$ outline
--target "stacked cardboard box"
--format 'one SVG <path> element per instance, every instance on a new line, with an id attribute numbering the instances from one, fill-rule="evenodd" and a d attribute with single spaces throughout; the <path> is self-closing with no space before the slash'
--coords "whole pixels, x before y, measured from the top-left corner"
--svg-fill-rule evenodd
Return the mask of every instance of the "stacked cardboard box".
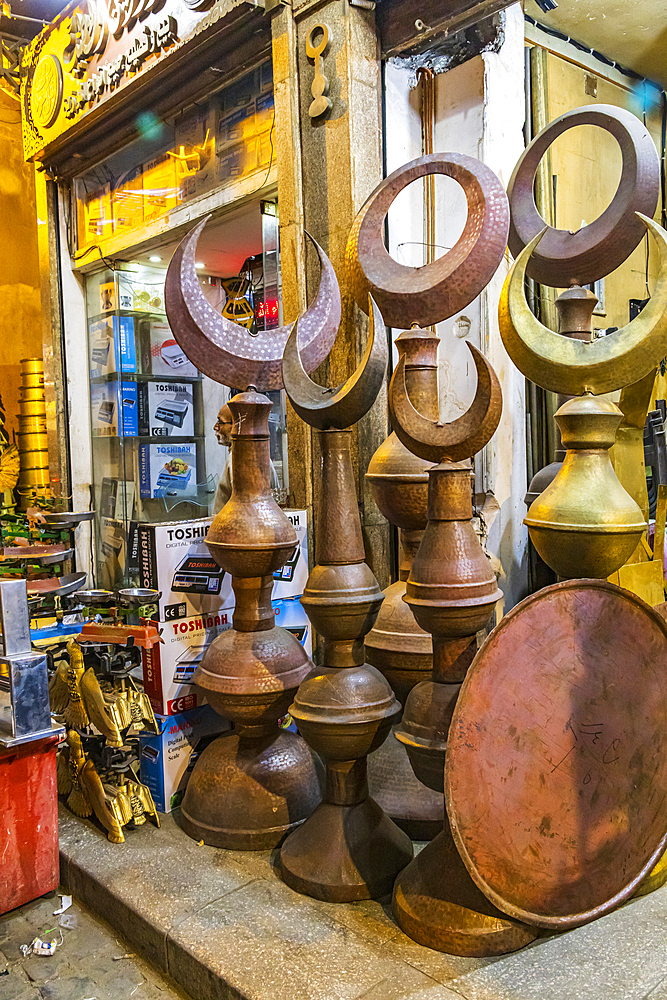
<path id="1" fill-rule="evenodd" d="M 229 575 L 224 573 L 213 559 L 206 545 L 206 537 L 213 518 L 202 518 L 197 520 L 137 525 L 140 571 L 140 585 L 161 591 L 157 617 L 163 641 L 144 653 L 144 685 L 156 713 L 167 716 L 197 707 L 200 695 L 192 683 L 192 676 L 208 645 L 219 634 L 232 626 L 234 598 Z M 294 557 L 276 575 L 273 592 L 273 603 L 278 624 L 293 631 L 310 654 L 312 646 L 309 622 L 299 602 L 308 574 L 307 521 L 305 511 L 286 511 L 297 531 L 297 546 Z"/>

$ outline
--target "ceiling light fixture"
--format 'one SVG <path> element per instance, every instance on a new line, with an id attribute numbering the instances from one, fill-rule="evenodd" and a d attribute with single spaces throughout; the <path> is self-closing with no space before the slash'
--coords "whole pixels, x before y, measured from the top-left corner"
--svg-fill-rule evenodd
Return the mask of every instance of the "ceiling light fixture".
<path id="1" fill-rule="evenodd" d="M 196 262 L 195 265 L 196 268 L 199 269 L 203 268 L 205 266 L 203 262 Z"/>
<path id="2" fill-rule="evenodd" d="M 158 255 L 151 255 L 149 258 L 150 262 L 154 263 L 158 263 L 162 261 L 162 257 Z"/>

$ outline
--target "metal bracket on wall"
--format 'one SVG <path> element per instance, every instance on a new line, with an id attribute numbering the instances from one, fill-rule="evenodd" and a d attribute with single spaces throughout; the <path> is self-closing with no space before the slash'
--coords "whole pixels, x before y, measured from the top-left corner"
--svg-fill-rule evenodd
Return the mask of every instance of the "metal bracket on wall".
<path id="1" fill-rule="evenodd" d="M 24 43 L 14 38 L 10 38 L 0 34 L 0 76 L 18 95 L 20 87 L 20 63 L 21 53 Z"/>
<path id="2" fill-rule="evenodd" d="M 313 100 L 308 109 L 308 113 L 311 118 L 319 118 L 332 108 L 333 103 L 328 96 L 329 86 L 329 81 L 323 71 L 325 57 L 329 49 L 330 43 L 330 31 L 328 25 L 322 22 L 312 27 L 307 37 L 305 47 L 307 57 L 314 62 L 315 71 L 311 89 Z"/>

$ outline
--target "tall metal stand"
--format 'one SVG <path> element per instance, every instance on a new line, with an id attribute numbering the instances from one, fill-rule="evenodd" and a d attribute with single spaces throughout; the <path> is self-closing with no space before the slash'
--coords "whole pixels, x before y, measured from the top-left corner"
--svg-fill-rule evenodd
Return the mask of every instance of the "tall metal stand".
<path id="1" fill-rule="evenodd" d="M 366 353 L 359 368 L 342 387 L 329 392 L 309 380 L 300 364 L 294 331 L 284 351 L 283 374 L 286 390 L 295 410 L 319 432 L 322 485 L 317 514 L 316 564 L 307 582 L 302 601 L 316 631 L 323 637 L 322 667 L 299 688 L 290 711 L 307 743 L 326 761 L 325 799 L 312 816 L 286 839 L 281 851 L 282 878 L 294 889 L 317 898 L 338 902 L 381 896 L 390 891 L 397 873 L 412 859 L 412 842 L 369 796 L 366 757 L 386 739 L 400 706 L 383 674 L 364 661 L 364 639 L 375 620 L 384 597 L 365 559 L 350 452 L 350 426 L 370 408 L 382 383 L 386 366 L 387 347 L 381 318 L 375 312 Z"/>
<path id="2" fill-rule="evenodd" d="M 412 454 L 392 432 L 373 455 L 366 474 L 376 502 L 383 515 L 399 529 L 400 547 L 399 579 L 384 591 L 385 598 L 374 626 L 366 637 L 366 659 L 385 675 L 403 706 L 414 684 L 430 677 L 432 666 L 431 636 L 418 625 L 410 607 L 404 600 L 407 580 L 427 522 L 428 471 L 432 464 Z M 369 761 L 369 778 L 372 795 L 393 820 L 415 840 L 430 840 L 442 829 L 442 795 L 421 783 L 415 775 L 403 748 L 396 739 L 389 737 Z M 437 358 L 438 336 L 417 328 L 400 334 L 395 341 L 400 357 L 405 356 L 405 374 L 408 393 L 415 406 L 432 419 L 437 419 Z"/>

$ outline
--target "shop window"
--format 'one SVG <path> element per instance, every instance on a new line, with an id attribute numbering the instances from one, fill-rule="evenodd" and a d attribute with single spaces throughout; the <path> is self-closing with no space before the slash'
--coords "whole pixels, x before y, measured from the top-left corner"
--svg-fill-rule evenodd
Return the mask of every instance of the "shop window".
<path id="1" fill-rule="evenodd" d="M 274 159 L 273 125 L 274 109 L 271 60 L 267 60 L 239 79 L 205 96 L 193 106 L 167 121 L 146 112 L 137 118 L 138 139 L 75 179 L 77 259 L 81 259 L 81 252 L 111 240 L 116 245 L 138 243 L 142 234 L 178 207 L 220 188 L 228 189 L 228 201 L 249 193 L 246 182 L 250 179 L 253 190 L 263 186 L 262 177 L 267 178 Z"/>
<path id="2" fill-rule="evenodd" d="M 165 265 L 152 266 L 139 259 L 96 271 L 86 276 L 86 298 L 91 425 L 96 523 L 96 584 L 105 588 L 138 583 L 137 523 L 141 522 L 172 521 L 209 516 L 221 505 L 218 490 L 229 456 L 229 449 L 219 443 L 215 428 L 218 411 L 234 392 L 201 374 L 183 353 L 168 324 L 164 308 L 164 281 L 170 252 L 160 251 Z M 205 265 L 198 274 L 205 294 L 212 306 L 248 328 L 248 335 L 281 322 L 276 205 L 265 202 L 239 208 L 230 221 L 212 222 L 211 245 L 218 254 L 234 243 L 233 234 L 245 232 L 245 249 L 257 249 L 243 260 L 237 274 L 227 278 L 206 273 Z M 285 392 L 270 393 L 274 405 L 269 419 L 272 467 L 272 488 L 277 501 L 286 506 L 288 498 Z"/>

